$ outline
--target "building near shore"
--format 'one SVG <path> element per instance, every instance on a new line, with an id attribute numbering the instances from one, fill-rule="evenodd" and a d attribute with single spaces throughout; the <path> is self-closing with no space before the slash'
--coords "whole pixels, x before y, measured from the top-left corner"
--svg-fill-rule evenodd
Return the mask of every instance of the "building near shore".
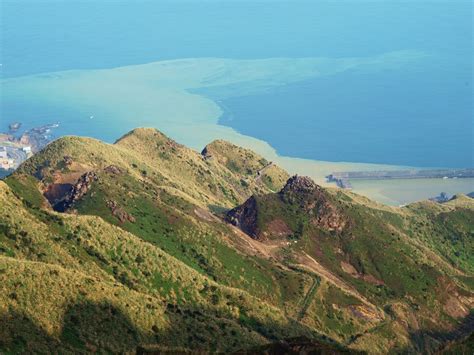
<path id="1" fill-rule="evenodd" d="M 7 150 L 4 148 L 6 147 L 1 147 L 0 150 L 0 168 L 6 170 L 13 169 L 14 167 L 15 162 L 14 159 L 9 158 L 8 155 Z"/>
<path id="2" fill-rule="evenodd" d="M 0 146 L 0 169 L 11 170 L 9 169 L 13 169 L 17 168 L 15 159 L 9 157 L 6 147 L 2 146 L 1 148 Z"/>
<path id="3" fill-rule="evenodd" d="M 7 170 L 14 169 L 15 167 L 15 161 L 12 159 L 0 159 L 0 168 L 3 169 Z"/>

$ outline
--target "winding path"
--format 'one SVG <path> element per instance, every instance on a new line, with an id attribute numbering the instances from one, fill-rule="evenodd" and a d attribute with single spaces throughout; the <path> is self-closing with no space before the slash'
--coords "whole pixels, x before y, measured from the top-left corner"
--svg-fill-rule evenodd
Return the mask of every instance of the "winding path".
<path id="1" fill-rule="evenodd" d="M 320 283 L 320 279 L 316 276 L 312 275 L 313 281 L 313 283 L 311 287 L 307 293 L 302 303 L 301 309 L 297 317 L 297 320 L 300 321 L 304 318 L 305 314 L 311 303 L 316 293 L 318 287 Z"/>
<path id="2" fill-rule="evenodd" d="M 275 163 L 271 162 L 264 167 L 258 171 L 257 172 L 255 180 L 255 182 L 260 182 L 263 174 L 266 170 L 274 165 L 274 164 Z"/>

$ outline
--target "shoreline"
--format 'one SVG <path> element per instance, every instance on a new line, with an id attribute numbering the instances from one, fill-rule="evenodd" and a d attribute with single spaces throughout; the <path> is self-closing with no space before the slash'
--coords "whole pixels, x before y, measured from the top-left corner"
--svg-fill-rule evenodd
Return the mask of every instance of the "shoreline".
<path id="1" fill-rule="evenodd" d="M 339 59 L 332 61 L 326 58 L 243 60 L 205 58 L 169 61 L 99 70 L 73 70 L 0 80 L 3 93 L 2 103 L 7 108 L 4 112 L 5 117 L 19 117 L 14 110 L 20 105 L 23 111 L 38 115 L 51 122 L 51 115 L 61 122 L 60 134 L 84 135 L 112 142 L 125 133 L 137 127 L 155 127 L 173 139 L 199 151 L 214 139 L 223 139 L 252 150 L 294 174 L 311 176 L 320 185 L 328 186 L 324 178 L 333 172 L 351 171 L 394 170 L 408 168 L 403 166 L 342 162 L 332 162 L 282 156 L 268 143 L 257 138 L 241 134 L 236 130 L 218 123 L 223 111 L 218 102 L 195 92 L 202 88 L 213 88 L 234 85 L 234 91 L 243 83 L 249 87 L 253 82 L 260 83 L 261 87 L 275 87 L 322 75 L 318 69 L 322 62 L 329 73 L 343 71 L 358 65 L 381 65 L 387 54 L 374 58 Z M 26 117 L 25 127 L 33 121 L 37 125 L 42 125 L 37 119 Z M 398 54 L 390 57 L 398 63 L 404 55 Z"/>

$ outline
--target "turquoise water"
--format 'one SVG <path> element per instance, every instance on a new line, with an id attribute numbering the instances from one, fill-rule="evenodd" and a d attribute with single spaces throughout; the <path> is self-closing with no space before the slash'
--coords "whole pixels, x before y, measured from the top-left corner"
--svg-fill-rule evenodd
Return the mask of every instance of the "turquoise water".
<path id="1" fill-rule="evenodd" d="M 254 1 L 236 0 L 220 1 L 182 0 L 178 1 L 52 0 L 2 0 L 1 5 L 1 40 L 2 76 L 7 77 L 72 69 L 106 68 L 150 62 L 166 59 L 204 57 L 246 58 L 295 57 L 359 57 L 406 49 L 434 52 L 442 54 L 472 55 L 472 2 L 468 0 L 422 0 L 402 1 L 398 0 L 322 1 L 282 1 L 274 0 Z"/>
<path id="2" fill-rule="evenodd" d="M 427 54 L 423 61 L 394 68 L 372 70 L 371 66 L 274 87 L 263 92 L 256 91 L 249 95 L 228 95 L 225 86 L 207 91 L 206 95 L 219 101 L 225 112 L 219 122 L 243 133 L 269 142 L 280 154 L 322 160 L 364 162 L 422 166 L 473 167 L 472 54 L 472 1 L 321 1 L 128 1 L 5 1 L 1 2 L 1 74 L 3 78 L 74 69 L 110 68 L 177 58 L 220 57 L 243 59 L 282 57 L 327 57 L 332 58 L 369 57 L 400 50 L 414 50 Z M 82 134 L 112 141 L 136 125 L 155 124 L 161 129 L 160 121 L 149 120 L 153 110 L 139 110 L 137 98 L 121 95 L 106 98 L 103 108 L 97 100 L 91 104 L 86 94 L 95 95 L 94 88 L 87 88 L 87 92 L 71 91 L 88 99 L 49 100 L 46 86 L 40 96 L 27 90 L 10 93 L 3 86 L 0 127 L 3 131 L 10 121 L 23 121 L 25 129 L 39 124 L 62 121 L 57 134 Z M 105 119 L 87 120 L 90 115 Z M 92 84 L 106 86 L 106 80 Z M 135 102 L 127 108 L 127 100 Z"/>

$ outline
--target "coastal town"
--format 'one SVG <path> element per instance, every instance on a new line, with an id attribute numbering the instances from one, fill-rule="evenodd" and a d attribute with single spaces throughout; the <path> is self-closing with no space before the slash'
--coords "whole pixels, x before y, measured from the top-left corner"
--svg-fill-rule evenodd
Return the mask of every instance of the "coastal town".
<path id="1" fill-rule="evenodd" d="M 19 122 L 14 122 L 8 125 L 8 131 L 0 134 L 0 177 L 6 176 L 17 168 L 20 164 L 42 148 L 54 138 L 53 130 L 59 127 L 59 123 L 52 123 L 26 130 L 20 133 L 23 124 Z"/>

